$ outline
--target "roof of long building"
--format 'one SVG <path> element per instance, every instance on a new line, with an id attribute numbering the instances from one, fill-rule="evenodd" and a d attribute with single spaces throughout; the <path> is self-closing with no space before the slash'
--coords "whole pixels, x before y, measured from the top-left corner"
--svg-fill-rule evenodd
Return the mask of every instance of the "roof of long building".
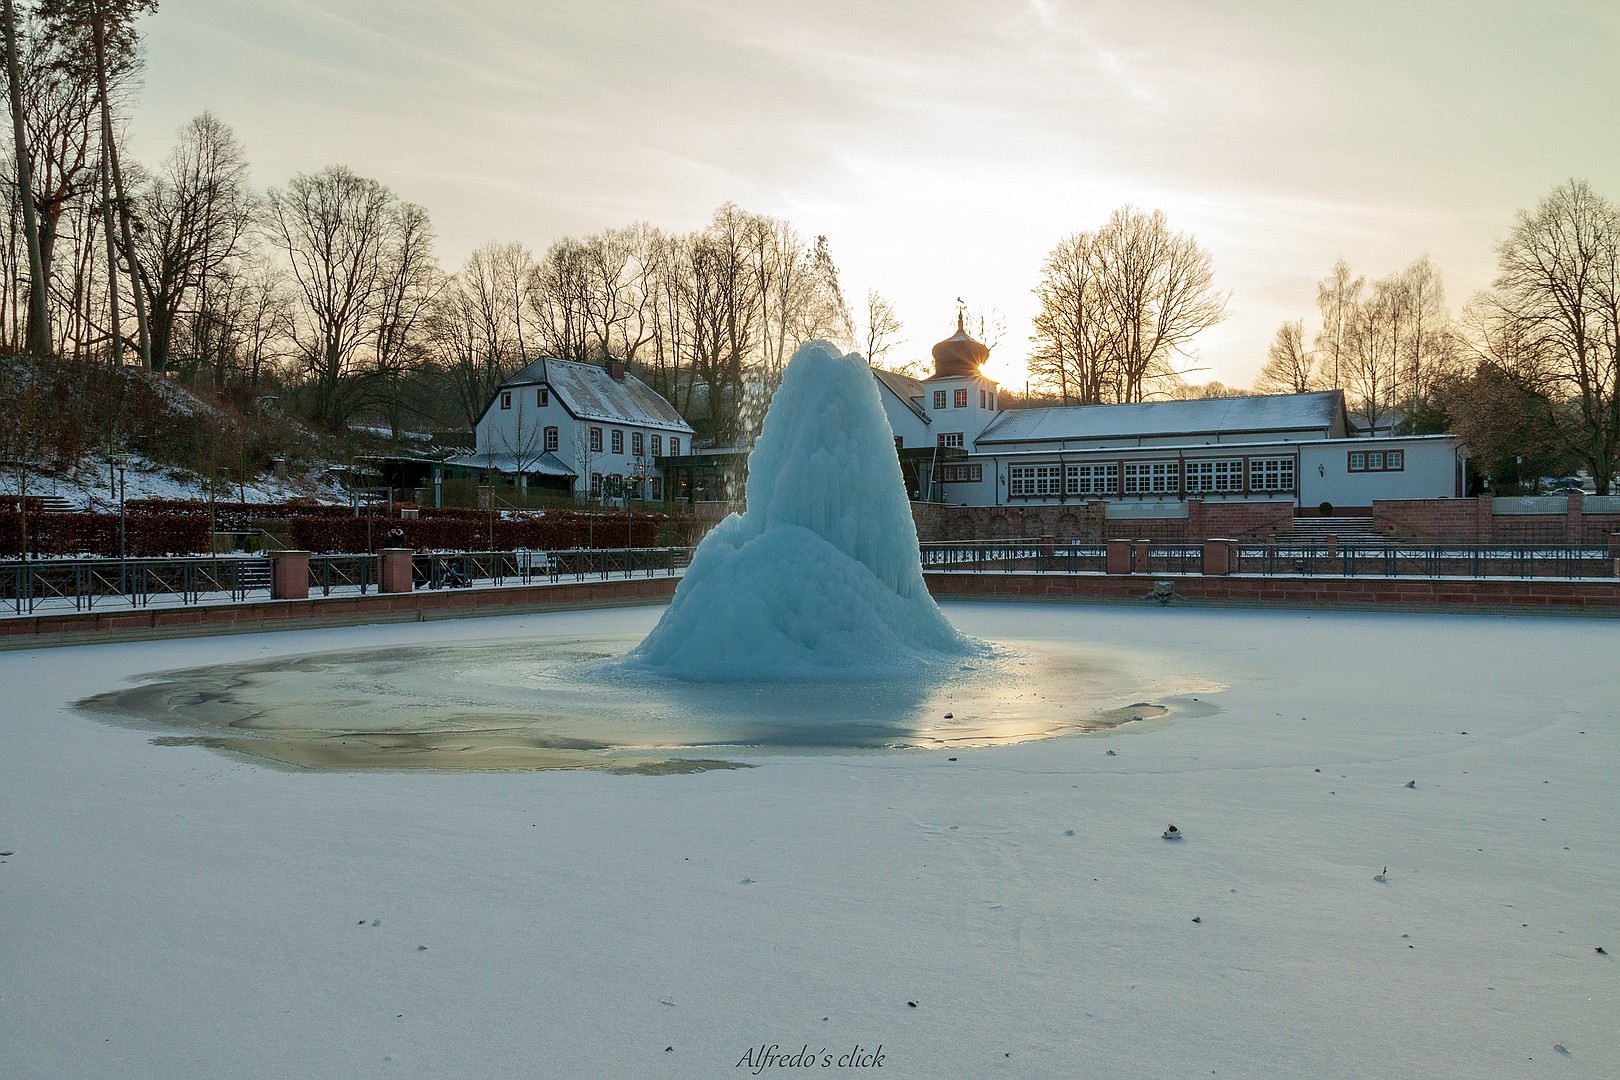
<path id="1" fill-rule="evenodd" d="M 581 419 L 666 429 L 690 433 L 692 429 L 668 401 L 633 375 L 626 373 L 622 381 L 614 379 L 603 367 L 546 357 L 534 361 L 501 384 L 501 389 L 546 384 L 572 415 Z"/>
<path id="2" fill-rule="evenodd" d="M 1332 431 L 1344 413 L 1343 391 L 1333 390 L 1313 393 L 1153 402 L 1130 404 L 1016 409 L 1000 411 L 976 440 L 976 444 L 1069 441 L 1294 431 Z"/>

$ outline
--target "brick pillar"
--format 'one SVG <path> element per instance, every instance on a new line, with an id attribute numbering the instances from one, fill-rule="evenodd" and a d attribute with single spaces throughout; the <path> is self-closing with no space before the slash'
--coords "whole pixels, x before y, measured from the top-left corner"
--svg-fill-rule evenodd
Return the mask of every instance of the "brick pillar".
<path id="1" fill-rule="evenodd" d="M 1149 573 L 1148 556 L 1152 541 L 1148 539 L 1142 539 L 1131 542 L 1131 573 Z"/>
<path id="2" fill-rule="evenodd" d="M 1475 544 L 1488 545 L 1493 542 L 1493 496 L 1489 494 L 1483 494 L 1476 498 L 1474 540 Z"/>
<path id="3" fill-rule="evenodd" d="M 1233 541 L 1219 538 L 1208 538 L 1202 544 L 1202 573 L 1207 576 L 1226 576 L 1233 572 L 1235 561 L 1232 557 L 1235 545 Z"/>
<path id="4" fill-rule="evenodd" d="M 1107 539 L 1105 543 L 1105 572 L 1110 575 L 1127 575 L 1131 573 L 1132 553 L 1130 540 Z"/>
<path id="5" fill-rule="evenodd" d="M 271 553 L 272 567 L 272 599 L 307 599 L 309 595 L 309 551 L 276 551 Z"/>
<path id="6" fill-rule="evenodd" d="M 1610 558 L 1620 560 L 1620 532 L 1609 533 L 1608 542 L 1608 554 Z"/>
<path id="7" fill-rule="evenodd" d="M 1579 546 L 1583 539 L 1583 496 L 1578 493 L 1572 493 L 1567 496 L 1567 502 L 1565 532 L 1565 543 L 1569 546 Z"/>
<path id="8" fill-rule="evenodd" d="M 379 551 L 379 562 L 380 566 L 378 591 L 382 593 L 408 593 L 413 590 L 412 549 L 386 548 Z"/>

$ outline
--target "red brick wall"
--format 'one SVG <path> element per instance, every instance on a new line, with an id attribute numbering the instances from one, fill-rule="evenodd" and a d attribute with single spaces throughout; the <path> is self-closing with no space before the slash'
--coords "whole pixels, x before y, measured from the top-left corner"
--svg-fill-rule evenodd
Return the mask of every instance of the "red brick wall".
<path id="1" fill-rule="evenodd" d="M 1496 545 L 1572 545 L 1605 546 L 1611 533 L 1620 532 L 1620 515 L 1583 514 L 1579 495 L 1569 498 L 1569 507 L 1564 514 L 1495 514 L 1491 495 L 1473 499 L 1451 499 L 1376 501 L 1373 505 L 1373 529 L 1385 535 L 1414 543 L 1456 543 Z"/>

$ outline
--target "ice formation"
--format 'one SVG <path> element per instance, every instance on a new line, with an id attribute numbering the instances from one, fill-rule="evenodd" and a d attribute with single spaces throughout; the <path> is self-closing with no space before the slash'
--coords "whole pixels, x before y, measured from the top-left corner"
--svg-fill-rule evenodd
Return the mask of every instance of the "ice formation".
<path id="1" fill-rule="evenodd" d="M 701 681 L 892 674 L 935 666 L 978 652 L 977 645 L 950 626 L 932 600 L 923 581 L 914 526 L 890 428 L 871 371 L 859 355 L 842 356 L 824 340 L 801 345 L 786 368 L 749 461 L 745 513 L 730 515 L 704 538 L 660 623 L 623 662 L 623 667 Z"/>

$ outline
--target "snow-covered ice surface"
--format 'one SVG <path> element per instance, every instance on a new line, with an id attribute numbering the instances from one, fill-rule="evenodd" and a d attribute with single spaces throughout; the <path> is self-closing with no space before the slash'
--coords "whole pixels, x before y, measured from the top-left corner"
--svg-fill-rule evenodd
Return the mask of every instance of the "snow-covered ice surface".
<path id="1" fill-rule="evenodd" d="M 889 425 L 870 368 L 859 355 L 842 355 L 824 340 L 801 345 L 783 372 L 749 461 L 745 514 L 728 516 L 702 540 L 663 619 L 621 666 L 682 679 L 712 681 L 815 676 L 845 678 L 938 668 L 983 651 L 952 628 L 930 597 L 922 576 L 915 528 Z"/>
<path id="2" fill-rule="evenodd" d="M 69 704 L 149 671 L 386 645 L 645 633 L 661 610 L 645 608 L 0 653 L 0 879 L 0 1075 L 22 1077 L 706 1077 L 748 1074 L 736 1064 L 761 1043 L 837 1056 L 882 1044 L 884 1076 L 1610 1077 L 1620 1056 L 1620 903 L 1620 737 L 1613 670 L 1620 624 L 1604 620 L 946 604 L 960 630 L 988 640 L 1049 637 L 1152 652 L 1225 677 L 1214 715 L 980 750 L 740 754 L 757 768 L 670 777 L 573 772 L 309 772 L 272 768 L 97 721 Z"/>

